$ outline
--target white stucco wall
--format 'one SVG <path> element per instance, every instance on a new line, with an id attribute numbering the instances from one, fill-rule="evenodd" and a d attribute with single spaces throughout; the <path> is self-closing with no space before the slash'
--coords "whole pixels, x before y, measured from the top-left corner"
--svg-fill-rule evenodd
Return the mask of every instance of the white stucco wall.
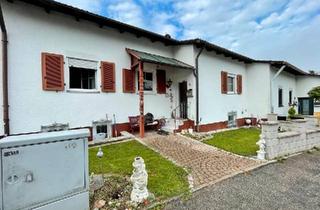
<path id="1" fill-rule="evenodd" d="M 174 58 L 176 58 L 176 59 L 184 62 L 192 66 L 195 66 L 195 62 L 194 55 L 195 53 L 194 46 L 190 44 L 189 45 L 185 45 L 177 46 L 174 48 Z"/>
<path id="2" fill-rule="evenodd" d="M 209 52 L 205 50 L 201 55 L 199 59 L 199 74 L 200 82 L 199 86 L 200 90 L 200 108 L 200 112 L 201 124 L 205 124 L 222 121 L 227 121 L 228 117 L 228 112 L 235 111 L 237 112 L 237 118 L 247 117 L 248 113 L 248 108 L 246 99 L 247 97 L 247 88 L 245 84 L 247 79 L 246 68 L 245 64 L 240 62 L 235 61 L 216 54 L 213 52 Z M 224 71 L 235 74 L 241 74 L 243 82 L 243 90 L 241 95 L 235 94 L 221 94 L 221 71 Z"/>
<path id="3" fill-rule="evenodd" d="M 274 109 L 274 113 L 278 114 L 279 115 L 286 116 L 288 115 L 289 103 L 289 90 L 293 90 L 293 99 L 295 99 L 297 95 L 296 76 L 287 72 L 283 71 L 274 81 L 273 79 L 272 93 L 272 97 L 273 97 L 272 101 Z M 279 87 L 283 89 L 283 107 L 279 107 L 278 104 L 278 91 Z M 279 70 L 272 67 L 271 70 L 271 80 L 277 72 Z"/>
<path id="4" fill-rule="evenodd" d="M 107 113 L 111 117 L 116 113 L 117 123 L 128 122 L 128 115 L 137 115 L 139 111 L 139 103 L 138 94 L 128 94 L 122 92 L 122 68 L 130 67 L 130 58 L 125 49 L 126 47 L 170 57 L 174 56 L 172 47 L 167 47 L 158 42 L 153 43 L 149 40 L 144 38 L 139 39 L 128 33 L 121 34 L 115 30 L 106 28 L 101 29 L 95 24 L 81 20 L 77 23 L 76 18 L 53 12 L 48 14 L 42 9 L 30 6 L 20 2 L 13 4 L 4 2 L 2 6 L 9 34 L 9 89 L 11 134 L 38 131 L 41 125 L 47 125 L 55 122 L 62 123 L 69 123 L 71 127 L 91 126 L 92 120 L 104 119 Z M 41 62 L 41 52 L 48 52 L 60 54 L 67 56 L 98 61 L 105 61 L 114 62 L 116 66 L 116 93 L 71 93 L 66 91 L 60 92 L 42 91 Z M 170 117 L 170 100 L 166 95 L 146 94 L 145 99 L 145 112 L 154 113 L 155 117 Z M 66 89 L 68 89 L 68 68 L 66 63 L 65 68 L 65 77 Z M 183 80 L 182 76 L 187 74 L 188 79 L 192 80 L 191 71 L 187 73 L 179 73 L 179 79 Z M 98 70 L 96 76 L 96 83 L 100 91 L 100 71 Z M 154 69 L 160 66 L 146 66 L 146 69 Z M 168 78 L 175 69 L 168 69 Z"/>
<path id="5" fill-rule="evenodd" d="M 247 79 L 245 84 L 247 91 L 247 98 L 246 98 L 248 106 L 248 115 L 259 118 L 266 118 L 268 113 L 270 113 L 271 108 L 270 107 L 270 69 L 269 64 L 263 63 L 255 63 L 251 64 L 247 64 Z"/>
<path id="6" fill-rule="evenodd" d="M 297 79 L 297 97 L 308 97 L 308 95 L 307 93 L 313 88 L 317 86 L 320 86 L 320 76 L 298 76 Z"/>

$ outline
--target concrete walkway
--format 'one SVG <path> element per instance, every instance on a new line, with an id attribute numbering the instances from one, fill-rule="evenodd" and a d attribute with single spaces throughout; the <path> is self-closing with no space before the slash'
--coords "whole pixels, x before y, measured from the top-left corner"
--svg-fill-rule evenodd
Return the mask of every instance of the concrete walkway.
<path id="1" fill-rule="evenodd" d="M 255 170 L 247 174 L 241 174 L 228 179 L 195 192 L 189 200 L 185 201 L 175 201 L 167 205 L 166 209 L 171 210 L 188 209 L 192 210 L 201 209 L 242 209 L 246 210 L 253 209 L 264 209 L 268 210 L 277 209 L 293 210 L 298 209 L 306 209 L 311 210 L 320 209 L 320 152 L 315 152 L 311 154 L 304 154 L 292 157 L 282 163 L 278 163 L 270 164 Z"/>
<path id="2" fill-rule="evenodd" d="M 231 154 L 229 153 L 218 150 L 213 147 L 197 141 L 188 139 L 184 137 L 177 135 L 161 136 L 154 133 L 152 134 L 148 133 L 141 141 L 161 154 L 177 163 L 177 164 L 190 170 L 193 180 L 193 187 L 196 189 L 218 181 L 222 179 L 246 170 L 256 167 L 261 164 L 261 162 Z"/>

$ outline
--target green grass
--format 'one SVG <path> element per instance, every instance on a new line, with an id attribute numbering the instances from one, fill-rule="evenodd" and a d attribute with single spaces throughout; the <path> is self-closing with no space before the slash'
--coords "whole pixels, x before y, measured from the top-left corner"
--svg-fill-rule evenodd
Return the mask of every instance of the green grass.
<path id="1" fill-rule="evenodd" d="M 126 176 L 131 176 L 133 168 L 132 165 L 133 161 L 136 156 L 141 156 L 145 162 L 148 175 L 148 188 L 157 198 L 162 199 L 178 195 L 187 192 L 189 187 L 187 179 L 187 172 L 161 156 L 155 152 L 136 141 L 130 141 L 128 142 L 103 146 L 104 157 L 100 160 L 95 156 L 99 148 L 93 148 L 89 149 L 89 168 L 90 172 L 101 173 L 101 168 L 103 173 L 108 173 Z M 102 162 L 102 167 L 99 166 Z"/>
<path id="2" fill-rule="evenodd" d="M 251 156 L 256 155 L 256 151 L 258 150 L 258 145 L 257 147 L 256 142 L 259 140 L 260 130 L 256 128 L 242 128 L 240 129 L 222 132 L 214 134 L 213 138 L 210 139 L 205 141 L 204 143 L 214 146 L 233 153 L 245 156 Z"/>

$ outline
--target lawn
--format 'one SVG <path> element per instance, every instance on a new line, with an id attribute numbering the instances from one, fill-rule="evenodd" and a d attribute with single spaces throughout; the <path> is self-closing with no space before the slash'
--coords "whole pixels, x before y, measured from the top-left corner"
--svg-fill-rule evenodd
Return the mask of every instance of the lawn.
<path id="1" fill-rule="evenodd" d="M 162 199 L 178 195 L 187 192 L 189 187 L 187 179 L 187 173 L 182 168 L 175 165 L 155 152 L 136 141 L 128 141 L 130 142 L 108 145 L 102 147 L 105 156 L 101 159 L 102 167 L 100 167 L 100 160 L 95 156 L 99 148 L 93 148 L 89 149 L 89 168 L 90 172 L 101 173 L 100 169 L 102 168 L 102 172 L 126 176 L 131 176 L 133 168 L 132 165 L 135 156 L 141 156 L 145 162 L 148 175 L 148 189 L 155 194 L 156 198 Z"/>
<path id="2" fill-rule="evenodd" d="M 203 142 L 205 143 L 222 149 L 233 153 L 245 156 L 252 156 L 256 155 L 256 151 L 258 150 L 258 145 L 257 147 L 256 142 L 259 140 L 260 130 L 256 128 L 241 128 L 241 129 L 226 131 L 214 134 L 213 138 L 210 139 Z"/>

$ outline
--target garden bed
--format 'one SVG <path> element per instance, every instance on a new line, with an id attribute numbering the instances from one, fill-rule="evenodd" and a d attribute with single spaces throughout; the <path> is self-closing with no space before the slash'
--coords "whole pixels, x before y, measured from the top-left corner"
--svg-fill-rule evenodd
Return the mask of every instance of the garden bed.
<path id="1" fill-rule="evenodd" d="M 123 177 L 123 182 L 119 183 L 124 190 L 131 183 L 126 181 L 131 176 L 133 168 L 132 165 L 133 161 L 136 156 L 141 156 L 144 160 L 146 165 L 146 169 L 148 173 L 148 190 L 155 195 L 155 201 L 159 201 L 185 193 L 189 191 L 189 185 L 187 179 L 187 172 L 182 168 L 175 165 L 152 150 L 134 140 L 132 141 L 104 146 L 102 148 L 104 155 L 101 159 L 97 158 L 96 155 L 98 148 L 93 148 L 89 149 L 89 167 L 90 173 L 113 175 Z M 122 200 L 120 203 L 116 200 L 112 200 L 115 204 L 123 206 L 127 199 L 128 195 L 123 196 L 127 198 Z M 104 200 L 111 200 L 107 195 L 113 194 L 108 192 Z M 98 197 L 101 199 L 101 191 Z M 121 183 L 125 183 L 123 187 Z M 131 191 L 131 186 L 129 186 L 129 187 Z"/>

